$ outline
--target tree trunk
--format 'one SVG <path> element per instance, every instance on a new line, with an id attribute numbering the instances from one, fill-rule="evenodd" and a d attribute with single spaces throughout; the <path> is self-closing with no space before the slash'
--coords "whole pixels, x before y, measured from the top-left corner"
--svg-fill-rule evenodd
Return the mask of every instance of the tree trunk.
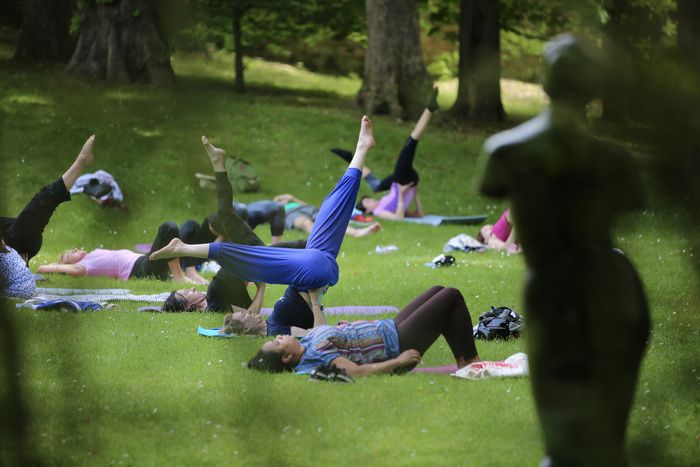
<path id="1" fill-rule="evenodd" d="M 363 84 L 357 96 L 358 102 L 366 114 L 388 114 L 400 118 L 415 119 L 424 108 L 432 86 L 432 80 L 427 72 L 423 61 L 420 40 L 418 9 L 416 0 L 366 0 L 366 11 L 368 31 L 368 44 L 366 53 Z"/>
<path id="2" fill-rule="evenodd" d="M 24 0 L 22 4 L 22 27 L 14 57 L 14 60 L 32 62 L 54 62 L 67 61 L 72 53 L 74 44 L 69 35 L 69 29 L 72 12 L 72 0 Z"/>
<path id="3" fill-rule="evenodd" d="M 458 95 L 451 112 L 461 118 L 485 122 L 504 121 L 505 114 L 501 99 L 500 84 L 500 33 L 499 0 L 461 0 L 460 5 L 459 36 L 460 47 L 459 52 Z"/>
<path id="4" fill-rule="evenodd" d="M 245 92 L 244 70 L 243 61 L 243 51 L 242 38 L 241 21 L 245 11 L 234 4 L 232 15 L 232 25 L 234 49 L 234 62 L 235 80 L 234 87 L 237 92 Z"/>
<path id="5" fill-rule="evenodd" d="M 85 5 L 80 17 L 80 33 L 77 46 L 66 70 L 69 74 L 90 79 L 119 83 L 143 82 L 158 85 L 174 85 L 174 74 L 170 62 L 170 55 L 156 28 L 153 11 L 148 0 L 115 0 L 110 3 L 90 1 Z"/>
<path id="6" fill-rule="evenodd" d="M 608 16 L 608 21 L 603 27 L 603 50 L 615 50 L 622 57 L 629 57 L 636 56 L 636 52 L 633 48 L 630 39 L 623 22 L 623 17 L 629 13 L 629 0 L 614 0 L 607 3 L 605 9 Z M 627 90 L 623 88 L 626 84 L 624 80 L 620 79 L 614 81 L 604 88 L 602 98 L 603 106 L 602 119 L 609 122 L 619 122 L 623 120 L 628 112 Z"/>
<path id="7" fill-rule="evenodd" d="M 700 3 L 696 0 L 677 0 L 678 17 L 677 34 L 677 46 L 680 53 L 697 71 L 700 71 Z"/>

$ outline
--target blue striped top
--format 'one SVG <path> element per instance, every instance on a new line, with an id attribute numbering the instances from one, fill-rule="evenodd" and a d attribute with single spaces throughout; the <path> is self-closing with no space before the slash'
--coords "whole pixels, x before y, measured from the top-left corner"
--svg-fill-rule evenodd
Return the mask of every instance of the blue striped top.
<path id="1" fill-rule="evenodd" d="M 375 321 L 357 321 L 334 326 L 327 325 L 316 327 L 307 335 L 300 342 L 305 351 L 295 371 L 300 374 L 309 373 L 319 365 L 332 363 L 337 357 L 343 357 L 358 365 L 385 361 L 397 357 L 399 352 L 398 332 L 393 318 Z"/>

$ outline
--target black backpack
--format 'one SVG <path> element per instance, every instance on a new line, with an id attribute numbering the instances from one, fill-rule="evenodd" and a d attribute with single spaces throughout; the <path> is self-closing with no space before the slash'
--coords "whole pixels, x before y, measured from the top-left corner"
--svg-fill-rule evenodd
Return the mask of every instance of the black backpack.
<path id="1" fill-rule="evenodd" d="M 475 338 L 488 340 L 516 338 L 520 336 L 525 321 L 522 315 L 508 307 L 492 307 L 490 311 L 485 312 L 479 316 L 479 323 L 473 328 L 473 335 Z"/>

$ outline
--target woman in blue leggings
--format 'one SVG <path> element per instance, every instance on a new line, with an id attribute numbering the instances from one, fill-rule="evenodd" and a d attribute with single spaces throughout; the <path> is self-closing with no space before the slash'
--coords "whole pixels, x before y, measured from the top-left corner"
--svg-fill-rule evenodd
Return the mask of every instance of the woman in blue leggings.
<path id="1" fill-rule="evenodd" d="M 341 177 L 336 186 L 322 203 L 319 214 L 309 238 L 305 249 L 283 249 L 261 246 L 252 246 L 233 243 L 217 243 L 189 245 L 176 238 L 164 248 L 151 254 L 151 260 L 178 257 L 206 258 L 216 260 L 223 268 L 243 280 L 275 284 L 286 284 L 300 292 L 312 292 L 309 304 L 314 314 L 321 312 L 317 299 L 327 287 L 337 284 L 339 276 L 338 266 L 336 260 L 351 216 L 361 180 L 361 169 L 364 164 L 366 154 L 374 145 L 371 120 L 365 115 L 361 123 L 361 128 L 355 153 L 345 174 Z"/>

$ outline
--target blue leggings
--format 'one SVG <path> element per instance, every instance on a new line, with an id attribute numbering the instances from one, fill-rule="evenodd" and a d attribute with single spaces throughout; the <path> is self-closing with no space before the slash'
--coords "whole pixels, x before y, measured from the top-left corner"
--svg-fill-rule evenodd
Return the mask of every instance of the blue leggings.
<path id="1" fill-rule="evenodd" d="M 336 259 L 350 220 L 359 189 L 361 174 L 358 169 L 349 168 L 323 202 L 313 228 L 309 236 L 306 249 L 284 249 L 261 246 L 252 246 L 229 243 L 210 243 L 208 258 L 215 260 L 224 268 L 243 280 L 249 281 L 290 285 L 302 291 L 337 284 L 339 274 Z"/>

